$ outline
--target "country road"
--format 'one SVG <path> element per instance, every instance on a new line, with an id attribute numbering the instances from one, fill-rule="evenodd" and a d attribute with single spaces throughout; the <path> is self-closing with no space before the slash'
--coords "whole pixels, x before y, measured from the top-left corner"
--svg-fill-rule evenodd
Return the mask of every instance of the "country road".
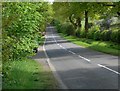
<path id="1" fill-rule="evenodd" d="M 90 49 L 81 47 L 70 42 L 60 37 L 57 32 L 56 32 L 54 27 L 50 26 L 46 28 L 46 40 L 44 46 L 45 51 L 49 61 L 49 63 L 52 69 L 55 73 L 57 78 L 63 86 L 63 89 L 103 89 L 118 89 L 118 77 L 120 74 L 118 71 L 118 57 L 91 50 Z"/>

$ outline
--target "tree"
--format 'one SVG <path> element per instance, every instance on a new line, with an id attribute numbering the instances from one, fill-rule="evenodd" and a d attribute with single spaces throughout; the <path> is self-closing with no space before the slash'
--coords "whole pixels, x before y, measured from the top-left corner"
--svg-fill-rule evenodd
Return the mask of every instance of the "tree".
<path id="1" fill-rule="evenodd" d="M 3 23 L 2 21 L 3 32 L 2 30 L 3 36 L 3 43 L 2 54 L 3 60 L 14 60 L 22 58 L 20 57 L 24 57 L 28 56 L 33 55 L 33 49 L 36 47 L 38 47 L 38 44 L 41 37 L 40 33 L 41 31 L 45 31 L 46 22 L 50 21 L 52 17 L 52 9 L 49 3 L 42 2 L 40 3 L 34 3 L 24 2 L 14 3 L 10 2 L 6 2 L 4 4 L 3 2 L 2 18 Z"/>
<path id="2" fill-rule="evenodd" d="M 88 26 L 89 20 L 88 22 L 89 18 L 88 20 L 89 17 L 93 18 L 97 15 L 101 15 L 103 14 L 107 16 L 108 12 L 112 11 L 111 10 L 111 7 L 106 7 L 103 5 L 108 4 L 113 4 L 110 2 L 101 3 L 103 2 L 99 3 L 95 2 L 87 3 L 89 2 L 68 2 L 70 3 L 66 2 L 62 3 L 55 2 L 53 5 L 55 11 L 58 17 L 58 14 L 60 17 L 60 14 L 64 21 L 66 17 L 69 17 L 70 22 L 76 27 L 77 25 L 77 27 L 81 27 L 81 19 L 82 21 L 84 17 L 85 19 L 85 30 L 87 35 L 88 30 Z M 59 9 L 56 7 L 57 5 L 59 8 Z"/>

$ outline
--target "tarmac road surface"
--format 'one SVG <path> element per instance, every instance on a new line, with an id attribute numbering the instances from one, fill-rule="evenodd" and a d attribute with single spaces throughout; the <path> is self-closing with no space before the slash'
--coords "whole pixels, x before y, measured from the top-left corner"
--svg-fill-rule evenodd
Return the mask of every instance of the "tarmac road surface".
<path id="1" fill-rule="evenodd" d="M 52 68 L 54 68 L 54 70 L 53 70 L 57 75 L 57 77 L 63 86 L 63 89 L 103 89 L 118 89 L 118 77 L 120 74 L 118 71 L 118 56 L 114 56 L 103 53 L 88 49 L 89 48 L 84 48 L 70 42 L 60 37 L 53 26 L 50 26 L 46 28 L 46 40 L 44 46 L 46 53 Z"/>

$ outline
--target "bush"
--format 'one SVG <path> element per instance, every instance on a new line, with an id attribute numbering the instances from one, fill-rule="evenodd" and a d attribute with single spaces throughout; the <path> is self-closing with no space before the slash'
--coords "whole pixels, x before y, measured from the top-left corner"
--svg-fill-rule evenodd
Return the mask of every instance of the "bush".
<path id="1" fill-rule="evenodd" d="M 74 35 L 75 34 L 74 31 L 74 27 L 69 23 L 63 23 L 65 24 L 61 24 L 58 28 L 58 24 L 57 27 L 57 31 L 68 35 Z"/>
<path id="2" fill-rule="evenodd" d="M 90 29 L 89 29 L 86 37 L 90 39 L 94 39 L 94 33 L 97 31 L 99 31 L 99 26 L 94 26 Z"/>
<path id="3" fill-rule="evenodd" d="M 88 32 L 86 37 L 90 39 L 93 39 L 94 37 L 95 30 L 91 30 L 91 28 Z"/>
<path id="4" fill-rule="evenodd" d="M 111 31 L 108 30 L 106 33 L 106 41 L 110 41 L 111 39 Z"/>
<path id="5" fill-rule="evenodd" d="M 103 31 L 102 31 L 100 35 L 100 39 L 104 41 L 109 41 L 111 39 L 110 34 L 111 36 L 111 32 L 109 30 L 105 30 Z"/>
<path id="6" fill-rule="evenodd" d="M 76 37 L 80 37 L 80 33 L 81 29 L 79 28 L 78 27 L 75 31 L 75 35 Z"/>
<path id="7" fill-rule="evenodd" d="M 61 32 L 61 26 L 62 26 L 60 22 L 61 21 L 55 20 L 54 20 L 50 23 L 53 25 L 54 25 L 59 33 Z"/>
<path id="8" fill-rule="evenodd" d="M 85 38 L 86 36 L 86 32 L 83 30 L 80 31 L 80 36 L 81 38 Z"/>
<path id="9" fill-rule="evenodd" d="M 56 25 L 57 30 L 60 34 L 62 32 L 61 29 L 62 24 L 61 26 L 60 22 L 58 25 Z"/>
<path id="10" fill-rule="evenodd" d="M 66 24 L 61 24 L 61 32 L 65 34 L 66 32 L 66 28 L 67 28 Z"/>
<path id="11" fill-rule="evenodd" d="M 100 31 L 95 31 L 94 36 L 94 40 L 100 40 Z"/>
<path id="12" fill-rule="evenodd" d="M 114 30 L 116 31 L 112 31 L 111 36 L 111 41 L 115 42 L 120 43 L 119 37 L 120 35 L 120 30 Z"/>
<path id="13" fill-rule="evenodd" d="M 88 28 L 91 28 L 93 25 L 93 23 L 88 23 Z"/>
<path id="14" fill-rule="evenodd" d="M 69 35 L 75 35 L 74 28 L 71 24 L 68 23 L 66 26 L 66 30 L 65 33 Z"/>

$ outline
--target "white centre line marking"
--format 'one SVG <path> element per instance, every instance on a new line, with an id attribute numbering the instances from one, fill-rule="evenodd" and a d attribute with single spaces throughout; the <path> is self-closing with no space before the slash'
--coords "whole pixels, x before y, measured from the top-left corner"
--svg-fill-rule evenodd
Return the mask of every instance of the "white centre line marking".
<path id="1" fill-rule="evenodd" d="M 46 44 L 46 39 L 47 37 L 46 37 L 43 45 L 43 51 L 44 51 L 46 58 L 47 62 L 55 77 L 56 77 L 57 80 L 57 79 L 59 84 L 60 84 L 60 86 L 62 89 L 68 89 L 68 87 L 63 82 L 58 74 L 54 66 L 52 65 L 52 63 L 50 62 L 50 60 L 47 54 L 47 52 L 46 53 L 45 44 Z M 47 35 L 46 35 L 47 36 Z"/>
<path id="2" fill-rule="evenodd" d="M 89 62 L 92 61 L 88 59 L 79 55 L 77 56 Z"/>
<path id="3" fill-rule="evenodd" d="M 60 44 L 59 46 L 63 48 Z"/>
<path id="4" fill-rule="evenodd" d="M 120 73 L 107 67 L 103 65 L 99 64 L 97 64 L 97 65 L 106 69 L 115 73 L 120 75 Z"/>
<path id="5" fill-rule="evenodd" d="M 75 54 L 77 54 L 71 51 L 69 51 L 70 53 Z"/>
<path id="6" fill-rule="evenodd" d="M 66 50 L 68 49 L 60 45 L 60 47 L 61 47 L 65 50 Z"/>
<path id="7" fill-rule="evenodd" d="M 73 54 L 75 54 L 79 57 L 89 62 L 90 62 L 92 61 L 82 56 L 78 55 L 75 53 L 71 51 L 59 44 L 58 43 L 54 36 L 53 37 L 53 33 L 52 32 L 52 36 L 57 45 L 58 45 L 62 48 L 66 50 L 69 50 L 67 51 Z M 100 67 L 102 67 L 117 74 L 120 75 L 120 73 L 105 66 L 100 64 L 96 64 Z"/>

